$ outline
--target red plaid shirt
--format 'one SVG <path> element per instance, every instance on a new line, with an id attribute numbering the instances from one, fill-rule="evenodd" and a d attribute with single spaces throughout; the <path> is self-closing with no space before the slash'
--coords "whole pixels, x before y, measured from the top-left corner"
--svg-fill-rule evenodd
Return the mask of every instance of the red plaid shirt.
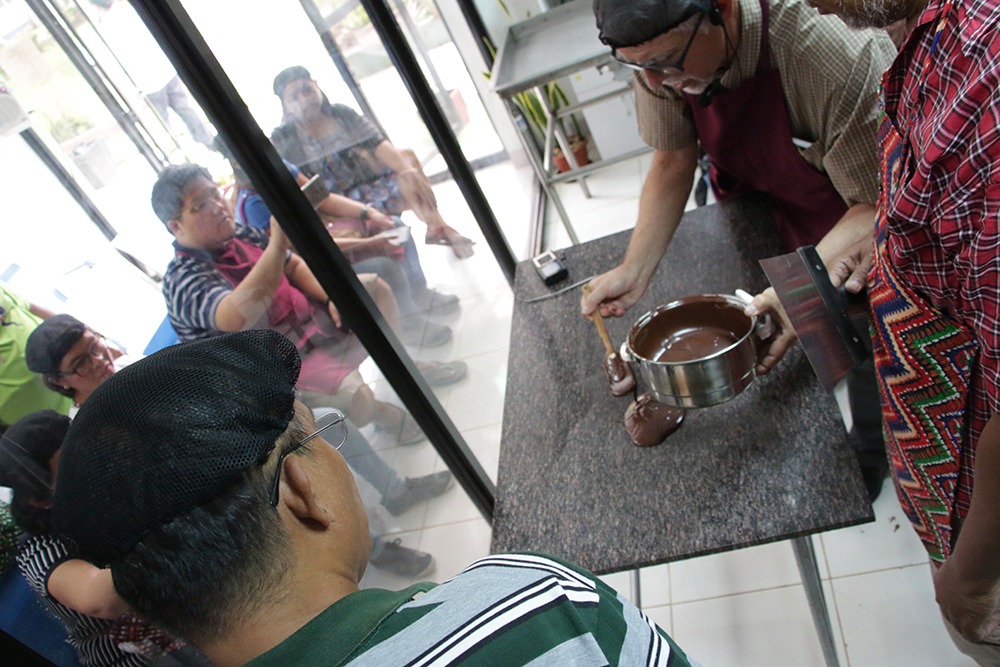
<path id="1" fill-rule="evenodd" d="M 1000 164 L 1000 0 L 932 0 L 882 80 L 886 114 L 909 146 L 910 156 L 898 178 L 898 193 L 887 212 L 888 248 L 892 263 L 912 287 L 936 306 L 974 330 L 980 345 L 980 362 L 972 377 L 970 430 L 957 493 L 960 517 L 966 515 L 975 445 L 990 414 L 1000 410 Z M 947 22 L 936 37 L 942 17 Z"/>

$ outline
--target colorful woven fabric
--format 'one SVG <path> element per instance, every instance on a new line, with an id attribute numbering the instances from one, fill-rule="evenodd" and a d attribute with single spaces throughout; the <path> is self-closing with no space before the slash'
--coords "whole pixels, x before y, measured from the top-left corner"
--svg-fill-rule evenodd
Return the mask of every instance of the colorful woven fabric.
<path id="1" fill-rule="evenodd" d="M 937 312 L 900 281 L 886 262 L 883 247 L 876 251 L 875 280 L 869 294 L 873 311 L 874 333 L 873 350 L 879 377 L 886 445 L 895 475 L 897 493 L 902 507 L 932 559 L 940 563 L 949 555 L 952 543 L 955 502 L 966 430 L 966 407 L 972 365 L 979 347 L 971 333 Z"/>
<path id="2" fill-rule="evenodd" d="M 903 240 L 911 242 L 916 235 L 902 233 L 902 222 L 911 218 L 908 203 L 913 185 L 911 166 L 915 157 L 908 133 L 918 122 L 915 111 L 920 105 L 901 104 L 892 91 L 893 72 L 887 73 L 886 110 L 880 128 L 883 185 L 878 208 L 874 261 L 868 292 L 873 313 L 873 353 L 879 379 L 886 441 L 900 503 L 933 561 L 941 563 L 949 556 L 957 525 L 969 507 L 971 488 L 962 477 L 970 458 L 970 433 L 977 437 L 982 425 L 968 409 L 973 370 L 980 347 L 969 327 L 953 318 L 912 287 L 911 264 L 894 251 Z M 924 91 L 924 79 L 950 11 L 947 2 L 933 32 L 928 32 L 917 75 L 908 85 L 918 100 Z M 928 233 L 929 225 L 918 225 L 921 235 Z"/>

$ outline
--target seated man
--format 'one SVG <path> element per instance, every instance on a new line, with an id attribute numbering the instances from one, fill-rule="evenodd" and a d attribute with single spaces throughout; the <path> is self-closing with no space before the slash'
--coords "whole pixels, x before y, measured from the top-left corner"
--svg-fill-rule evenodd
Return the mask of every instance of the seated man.
<path id="1" fill-rule="evenodd" d="M 130 360 L 98 334 L 69 314 L 58 314 L 43 322 L 29 337 L 26 347 L 26 363 L 31 370 L 41 374 L 46 386 L 73 401 L 75 406 L 82 406 L 92 393 L 119 369 L 125 367 Z M 381 503 L 393 515 L 402 514 L 417 505 L 443 493 L 453 484 L 453 477 L 448 470 L 420 477 L 400 479 L 393 468 L 389 466 L 354 425 L 346 420 L 347 438 L 342 451 L 353 469 L 381 494 Z M 423 576 L 434 567 L 432 554 L 406 548 L 395 542 L 387 542 L 373 534 L 372 565 L 405 577 Z"/>
<path id="2" fill-rule="evenodd" d="M 294 399 L 299 363 L 294 344 L 272 331 L 249 331 L 166 348 L 118 373 L 81 409 L 63 448 L 54 508 L 57 527 L 97 565 L 109 564 L 116 589 L 135 610 L 197 645 L 217 666 L 346 664 L 397 665 L 417 663 L 505 665 L 648 664 L 685 667 L 694 663 L 640 611 L 593 575 L 558 560 L 534 554 L 499 555 L 482 559 L 445 584 L 420 583 L 397 592 L 358 589 L 369 549 L 365 516 L 357 490 L 339 452 L 335 419 L 316 422 L 308 409 Z"/>
<path id="3" fill-rule="evenodd" d="M 427 226 L 425 243 L 450 246 L 458 258 L 472 257 L 474 242 L 460 234 L 443 220 L 428 179 L 416 155 L 410 150 L 399 150 L 370 122 L 345 105 L 332 105 L 304 67 L 295 66 L 281 71 L 274 80 L 273 89 L 281 101 L 284 124 L 273 131 L 272 141 L 282 157 L 294 164 L 308 176 L 319 174 L 329 190 L 354 200 L 372 204 L 378 209 L 397 216 L 410 208 Z"/>

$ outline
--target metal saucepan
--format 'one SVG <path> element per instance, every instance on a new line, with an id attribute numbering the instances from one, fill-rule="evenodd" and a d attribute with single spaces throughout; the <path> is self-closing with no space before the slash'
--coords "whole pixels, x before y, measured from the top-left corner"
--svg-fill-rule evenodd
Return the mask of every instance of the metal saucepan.
<path id="1" fill-rule="evenodd" d="M 671 406 L 693 408 L 712 406 L 734 398 L 754 381 L 756 363 L 767 347 L 761 342 L 772 334 L 769 318 L 748 317 L 743 312 L 748 300 L 730 295 L 712 294 L 688 296 L 649 311 L 634 323 L 621 350 L 622 358 L 630 362 L 658 401 Z"/>

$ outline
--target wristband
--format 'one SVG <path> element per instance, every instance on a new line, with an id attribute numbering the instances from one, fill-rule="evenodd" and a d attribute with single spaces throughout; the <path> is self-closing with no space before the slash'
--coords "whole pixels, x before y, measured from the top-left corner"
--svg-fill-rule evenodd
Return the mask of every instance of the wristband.
<path id="1" fill-rule="evenodd" d="M 369 215 L 370 207 L 367 205 L 365 205 L 360 213 L 359 218 L 362 223 L 367 222 Z"/>

